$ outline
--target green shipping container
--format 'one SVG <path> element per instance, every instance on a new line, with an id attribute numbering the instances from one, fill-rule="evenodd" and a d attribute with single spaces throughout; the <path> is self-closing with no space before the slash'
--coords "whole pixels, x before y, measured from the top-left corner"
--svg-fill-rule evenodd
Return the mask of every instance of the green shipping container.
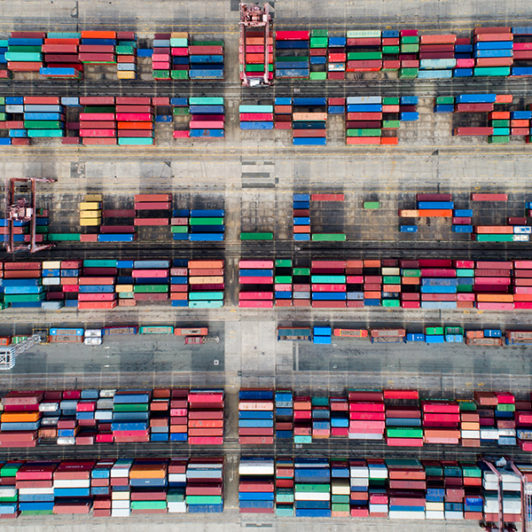
<path id="1" fill-rule="evenodd" d="M 146 284 L 148 285 L 135 285 L 133 288 L 134 293 L 164 293 L 168 292 L 168 285 Z"/>
<path id="2" fill-rule="evenodd" d="M 443 335 L 444 333 L 444 328 L 442 327 L 426 327 L 425 330 L 425 334 L 432 335 Z"/>
<path id="3" fill-rule="evenodd" d="M 184 80 L 189 79 L 189 74 L 187 70 L 171 70 L 170 75 L 171 79 L 178 80 Z"/>
<path id="4" fill-rule="evenodd" d="M 224 293 L 220 292 L 193 292 L 189 294 L 189 301 L 214 300 L 223 300 Z"/>
<path id="5" fill-rule="evenodd" d="M 400 307 L 400 300 L 398 299 L 383 299 L 382 301 L 382 305 L 383 307 L 392 308 L 396 308 Z"/>
<path id="6" fill-rule="evenodd" d="M 314 241 L 320 242 L 339 241 L 346 241 L 346 235 L 344 234 L 312 234 L 311 240 Z"/>
<path id="7" fill-rule="evenodd" d="M 170 46 L 172 47 L 176 47 L 183 48 L 188 47 L 188 39 L 186 38 L 171 38 L 170 41 Z"/>
<path id="8" fill-rule="evenodd" d="M 4 294 L 4 303 L 27 302 L 38 302 L 44 300 L 44 294 Z"/>
<path id="9" fill-rule="evenodd" d="M 363 203 L 363 207 L 364 209 L 375 210 L 380 208 L 380 202 L 376 201 L 366 201 Z"/>
<path id="10" fill-rule="evenodd" d="M 301 492 L 308 493 L 329 493 L 331 488 L 330 484 L 307 484 L 295 483 L 295 493 Z"/>
<path id="11" fill-rule="evenodd" d="M 457 278 L 458 277 L 462 277 L 464 278 L 469 277 L 473 277 L 474 275 L 474 269 L 469 269 L 463 268 L 461 269 L 456 269 Z"/>
<path id="12" fill-rule="evenodd" d="M 176 116 L 188 116 L 189 114 L 189 108 L 187 107 L 174 107 L 173 110 L 173 115 Z"/>
<path id="13" fill-rule="evenodd" d="M 399 276 L 383 276 L 383 284 L 400 284 L 401 282 L 401 277 Z"/>
<path id="14" fill-rule="evenodd" d="M 476 241 L 481 242 L 513 242 L 514 235 L 508 234 L 476 234 Z"/>
<path id="15" fill-rule="evenodd" d="M 171 226 L 171 233 L 188 233 L 188 226 Z"/>
<path id="16" fill-rule="evenodd" d="M 310 275 L 310 268 L 294 268 L 293 271 L 293 275 L 296 276 L 306 276 Z"/>
<path id="17" fill-rule="evenodd" d="M 290 259 L 276 259 L 275 262 L 275 267 L 291 267 L 292 265 L 292 260 Z"/>
<path id="18" fill-rule="evenodd" d="M 402 44 L 401 47 L 401 53 L 418 53 L 419 51 L 419 44 Z"/>
<path id="19" fill-rule="evenodd" d="M 423 438 L 423 429 L 419 428 L 397 428 L 387 428 L 386 431 L 387 436 L 391 438 Z"/>
<path id="20" fill-rule="evenodd" d="M 347 129 L 347 137 L 378 137 L 382 136 L 382 132 L 380 128 L 376 128 L 351 129 Z"/>
<path id="21" fill-rule="evenodd" d="M 506 136 L 500 135 L 502 136 L 491 136 L 488 138 L 488 142 L 492 144 L 506 144 L 510 142 L 510 136 L 508 135 L 504 135 Z"/>
<path id="22" fill-rule="evenodd" d="M 24 127 L 29 129 L 33 128 L 34 129 L 58 129 L 62 128 L 63 124 L 59 121 L 47 120 L 29 120 L 24 122 Z"/>
<path id="23" fill-rule="evenodd" d="M 127 44 L 119 44 L 121 45 L 116 45 L 115 50 L 117 55 L 133 55 L 134 53 L 135 48 L 133 45 Z"/>
<path id="24" fill-rule="evenodd" d="M 420 37 L 418 36 L 404 36 L 402 37 L 401 38 L 401 43 L 404 44 L 414 44 L 419 43 L 420 39 Z"/>
<path id="25" fill-rule="evenodd" d="M 389 46 L 383 46 L 382 50 L 383 52 L 383 54 L 399 54 L 400 48 L 399 46 L 387 45 Z"/>
<path id="26" fill-rule="evenodd" d="M 132 500 L 130 506 L 132 510 L 151 510 L 149 509 L 158 510 L 167 510 L 167 504 L 165 500 L 149 500 L 145 501 L 141 500 Z"/>
<path id="27" fill-rule="evenodd" d="M 400 126 L 400 121 L 398 120 L 383 120 L 383 121 L 382 125 L 383 129 L 398 129 Z"/>
<path id="28" fill-rule="evenodd" d="M 399 97 L 383 97 L 382 100 L 382 104 L 385 105 L 399 105 L 400 101 Z"/>
<path id="29" fill-rule="evenodd" d="M 399 78 L 402 79 L 410 79 L 417 78 L 418 74 L 418 69 L 416 68 L 401 68 L 400 71 Z"/>
<path id="30" fill-rule="evenodd" d="M 309 77 L 310 80 L 317 80 L 322 81 L 327 79 L 327 72 L 310 72 Z"/>
<path id="31" fill-rule="evenodd" d="M 250 64 L 246 65 L 246 72 L 264 72 L 264 65 L 262 64 Z M 273 72 L 273 65 L 269 63 L 268 68 L 269 72 Z"/>
<path id="32" fill-rule="evenodd" d="M 113 405 L 113 412 L 149 412 L 149 403 L 117 403 Z"/>
<path id="33" fill-rule="evenodd" d="M 9 45 L 8 48 L 8 52 L 16 52 L 29 53 L 27 52 L 36 53 L 41 53 L 42 50 L 41 45 Z"/>
<path id="34" fill-rule="evenodd" d="M 312 39 L 313 38 L 319 38 L 328 37 L 328 30 L 326 29 L 312 29 L 311 32 L 311 41 Z M 326 40 L 325 46 L 327 46 L 327 42 Z"/>
<path id="35" fill-rule="evenodd" d="M 186 500 L 187 504 L 222 504 L 222 497 L 220 496 L 208 495 L 210 496 L 204 495 L 187 495 Z"/>
<path id="36" fill-rule="evenodd" d="M 510 120 L 506 120 L 494 119 L 496 120 L 492 120 L 491 125 L 495 128 L 499 128 L 503 127 L 506 128 L 510 127 Z"/>
<path id="37" fill-rule="evenodd" d="M 191 217 L 189 220 L 189 224 L 192 225 L 224 225 L 224 219 L 223 217 L 201 218 L 202 217 L 195 218 Z"/>
<path id="38" fill-rule="evenodd" d="M 78 233 L 49 233 L 48 236 L 48 240 L 51 241 L 57 242 L 62 241 L 80 241 L 80 234 Z"/>
<path id="39" fill-rule="evenodd" d="M 438 96 L 436 99 L 436 104 L 449 105 L 453 105 L 454 103 L 454 97 L 452 96 Z"/>
<path id="40" fill-rule="evenodd" d="M 289 284 L 292 283 L 292 277 L 290 276 L 275 276 L 275 283 L 285 284 Z"/>
<path id="41" fill-rule="evenodd" d="M 194 39 L 191 43 L 191 46 L 224 46 L 224 41 L 222 40 L 198 40 Z"/>
<path id="42" fill-rule="evenodd" d="M 190 97 L 189 100 L 189 104 L 192 105 L 223 105 L 224 103 L 224 98 L 222 97 Z"/>
<path id="43" fill-rule="evenodd" d="M 349 52 L 347 55 L 347 60 L 375 60 L 382 59 L 382 53 L 380 52 Z"/>
<path id="44" fill-rule="evenodd" d="M 117 267 L 117 261 L 114 259 L 85 259 L 83 262 L 83 266 L 86 267 Z"/>
<path id="45" fill-rule="evenodd" d="M 244 232 L 240 234 L 240 240 L 273 240 L 273 233 L 267 233 L 269 232 L 261 233 Z"/>
<path id="46" fill-rule="evenodd" d="M 328 40 L 327 36 L 323 37 L 311 37 L 310 42 L 310 48 L 327 48 L 328 44 Z"/>
<path id="47" fill-rule="evenodd" d="M 156 79 L 170 79 L 170 71 L 168 70 L 153 70 L 153 77 Z"/>
<path id="48" fill-rule="evenodd" d="M 474 67 L 474 76 L 510 76 L 511 67 Z"/>
<path id="49" fill-rule="evenodd" d="M 28 137 L 33 138 L 54 138 L 63 137 L 64 133 L 62 129 L 29 129 L 28 132 Z"/>

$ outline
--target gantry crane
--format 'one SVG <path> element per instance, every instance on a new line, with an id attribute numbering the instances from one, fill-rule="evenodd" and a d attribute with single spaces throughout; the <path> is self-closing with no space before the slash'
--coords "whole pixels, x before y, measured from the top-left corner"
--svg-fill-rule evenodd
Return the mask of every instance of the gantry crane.
<path id="1" fill-rule="evenodd" d="M 56 180 L 49 178 L 10 178 L 6 195 L 6 217 L 8 228 L 8 237 L 5 243 L 7 251 L 11 253 L 18 251 L 28 251 L 33 253 L 51 248 L 54 244 L 37 245 L 36 240 L 36 183 L 52 183 Z M 30 231 L 30 237 L 29 242 L 25 242 L 21 244 L 15 243 L 15 229 L 17 222 L 29 223 Z M 21 186 L 19 191 L 16 185 L 20 183 L 30 184 L 29 188 Z"/>

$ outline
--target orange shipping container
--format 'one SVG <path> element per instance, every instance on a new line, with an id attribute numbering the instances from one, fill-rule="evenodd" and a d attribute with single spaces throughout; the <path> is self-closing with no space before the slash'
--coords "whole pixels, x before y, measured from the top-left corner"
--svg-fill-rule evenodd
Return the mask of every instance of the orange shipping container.
<path id="1" fill-rule="evenodd" d="M 452 217 L 453 213 L 452 209 L 419 209 L 418 212 L 420 217 Z"/>
<path id="2" fill-rule="evenodd" d="M 478 234 L 513 234 L 513 226 L 476 226 L 475 231 Z"/>
<path id="3" fill-rule="evenodd" d="M 420 283 L 420 278 L 416 277 L 402 277 L 401 282 L 405 285 L 419 285 Z"/>
<path id="4" fill-rule="evenodd" d="M 128 130 L 149 130 L 153 129 L 153 123 L 151 122 L 141 121 L 143 122 L 117 122 L 117 129 Z"/>
<path id="5" fill-rule="evenodd" d="M 197 268 L 224 268 L 224 260 L 189 260 L 188 265 L 188 269 Z"/>
<path id="6" fill-rule="evenodd" d="M 191 285 L 206 284 L 223 284 L 225 279 L 221 276 L 218 277 L 214 276 L 211 277 L 209 276 L 205 277 L 189 277 L 189 284 Z"/>
<path id="7" fill-rule="evenodd" d="M 0 346 L 7 346 L 9 345 L 11 341 L 10 337 L 0 337 Z"/>
<path id="8" fill-rule="evenodd" d="M 35 422 L 39 420 L 41 415 L 40 412 L 5 412 L 1 415 L 0 419 L 2 423 L 7 422 Z"/>
<path id="9" fill-rule="evenodd" d="M 515 297 L 511 294 L 498 294 L 492 293 L 494 294 L 477 294 L 477 302 L 513 302 Z"/>
<path id="10" fill-rule="evenodd" d="M 380 259 L 365 259 L 363 262 L 364 267 L 369 268 L 379 268 L 381 267 L 381 263 Z"/>
<path id="11" fill-rule="evenodd" d="M 116 31 L 102 31 L 86 30 L 81 32 L 81 37 L 84 39 L 116 39 Z"/>
<path id="12" fill-rule="evenodd" d="M 327 112 L 318 112 L 314 113 L 310 112 L 309 113 L 301 112 L 293 112 L 293 121 L 327 121 Z"/>

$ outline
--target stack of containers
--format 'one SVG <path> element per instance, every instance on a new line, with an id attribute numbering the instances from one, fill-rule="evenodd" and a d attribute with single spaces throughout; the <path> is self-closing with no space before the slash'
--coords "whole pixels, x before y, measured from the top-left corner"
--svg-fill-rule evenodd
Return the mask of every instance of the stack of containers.
<path id="1" fill-rule="evenodd" d="M 171 229 L 172 235 L 173 240 L 189 240 L 189 234 L 188 229 L 190 212 L 189 209 L 174 209 L 172 212 L 172 217 L 170 221 L 171 225 Z"/>
<path id="2" fill-rule="evenodd" d="M 55 138 L 64 136 L 64 109 L 60 102 L 59 97 L 49 96 L 25 96 L 23 100 L 24 104 L 23 129 L 15 130 L 10 130 L 10 135 L 15 137 L 19 136 L 31 138 Z"/>
<path id="3" fill-rule="evenodd" d="M 378 441 L 384 439 L 385 423 L 385 407 L 382 392 L 360 391 L 350 391 L 348 395 L 349 405 L 349 439 Z"/>
<path id="4" fill-rule="evenodd" d="M 362 30 L 354 31 L 352 30 L 347 32 L 347 72 L 376 72 L 381 70 L 383 65 L 383 50 L 381 46 L 381 30 Z"/>
<path id="5" fill-rule="evenodd" d="M 45 66 L 41 67 L 39 73 L 43 76 L 53 78 L 57 77 L 62 78 L 80 79 L 83 71 L 83 65 L 79 59 L 78 50 L 81 34 L 78 32 L 48 32 L 45 38 L 42 47 L 43 56 Z"/>
<path id="6" fill-rule="evenodd" d="M 171 57 L 170 53 L 171 37 L 171 33 L 156 33 L 152 44 L 153 48 L 152 61 L 152 70 L 153 78 L 157 80 L 167 80 L 171 79 L 170 75 Z"/>
<path id="7" fill-rule="evenodd" d="M 423 447 L 423 433 L 421 415 L 421 411 L 419 407 L 419 396 L 417 390 L 384 390 L 384 398 L 386 406 L 386 444 L 390 446 Z"/>
<path id="8" fill-rule="evenodd" d="M 3 447 L 35 447 L 37 443 L 37 436 L 41 421 L 42 414 L 40 413 L 39 404 L 43 397 L 42 393 L 36 392 L 9 392 L 2 400 L 3 411 L 0 417 L 0 445 Z"/>
<path id="9" fill-rule="evenodd" d="M 169 401 L 171 390 L 167 389 L 155 389 L 152 392 L 149 408 L 150 441 L 169 441 L 169 420 L 170 416 L 169 409 Z M 177 392 L 181 391 L 186 396 L 186 390 L 174 390 Z M 186 421 L 185 423 L 185 442 L 186 440 Z"/>
<path id="10" fill-rule="evenodd" d="M 134 221 L 134 226 L 165 226 L 169 225 L 170 212 L 172 203 L 172 198 L 171 194 L 136 194 L 134 197 L 134 206 L 136 213 Z"/>
<path id="11" fill-rule="evenodd" d="M 61 462 L 57 467 L 53 473 L 54 514 L 88 514 L 92 506 L 92 502 L 90 499 L 90 472 L 96 464 L 92 461 L 86 461 L 84 462 Z"/>
<path id="12" fill-rule="evenodd" d="M 111 478 L 111 517 L 128 517 L 130 514 L 131 491 L 129 477 L 129 472 L 133 464 L 134 460 L 126 459 L 117 459 L 113 465 L 110 472 Z"/>
<path id="13" fill-rule="evenodd" d="M 153 110 L 150 97 L 116 97 L 116 117 L 117 123 L 118 145 L 153 145 Z"/>
<path id="14" fill-rule="evenodd" d="M 331 437 L 348 437 L 349 433 L 349 426 L 350 422 L 349 417 L 349 407 L 347 398 L 334 396 L 330 398 L 331 420 Z"/>
<path id="15" fill-rule="evenodd" d="M 224 209 L 193 209 L 190 211 L 189 224 L 189 241 L 223 241 L 225 228 L 224 223 L 224 217 L 225 213 Z"/>
<path id="16" fill-rule="evenodd" d="M 383 106 L 381 96 L 374 96 L 370 97 L 347 97 L 346 134 L 346 144 L 380 144 L 382 135 Z"/>
<path id="17" fill-rule="evenodd" d="M 312 411 L 312 439 L 328 439 L 331 434 L 331 426 L 330 419 L 331 415 L 328 397 L 319 397 L 314 396 L 311 401 Z"/>
<path id="18" fill-rule="evenodd" d="M 293 439 L 293 431 L 294 423 L 293 425 L 294 412 L 293 393 L 290 391 L 275 391 L 275 435 L 277 439 Z"/>
<path id="19" fill-rule="evenodd" d="M 79 115 L 79 135 L 82 139 L 82 144 L 87 145 L 116 145 L 116 126 L 115 97 L 80 97 L 79 102 L 83 109 Z"/>
<path id="20" fill-rule="evenodd" d="M 294 399 L 294 429 L 293 431 L 295 444 L 308 444 L 312 443 L 312 410 L 311 397 L 307 396 L 296 396 Z"/>
<path id="21" fill-rule="evenodd" d="M 219 513 L 223 512 L 223 458 L 190 458 L 186 473 L 187 483 L 186 504 L 190 513 Z"/>
<path id="22" fill-rule="evenodd" d="M 184 80 L 189 78 L 189 67 L 190 63 L 189 56 L 189 51 L 188 32 L 172 32 L 170 35 L 170 42 L 171 66 L 170 75 L 171 79 Z"/>
<path id="23" fill-rule="evenodd" d="M 399 459 L 397 460 L 386 460 L 386 464 L 388 469 L 390 494 L 389 503 L 389 519 L 425 519 L 426 491 L 426 473 L 419 460 Z"/>
<path id="24" fill-rule="evenodd" d="M 188 283 L 188 259 L 174 259 L 172 262 L 172 267 L 170 270 L 170 293 L 171 305 L 175 307 L 188 307 L 189 303 L 188 298 L 188 292 L 189 288 Z"/>
<path id="25" fill-rule="evenodd" d="M 186 513 L 187 509 L 185 500 L 187 481 L 186 473 L 187 463 L 187 459 L 171 458 L 168 469 L 168 483 L 167 504 L 169 513 Z M 197 491 L 197 488 L 191 486 L 191 490 Z"/>
<path id="26" fill-rule="evenodd" d="M 275 497 L 276 503 L 275 512 L 276 516 L 284 517 L 294 516 L 294 465 L 293 460 L 280 458 L 276 460 L 275 469 Z"/>
<path id="27" fill-rule="evenodd" d="M 420 62 L 420 68 L 418 75 L 418 79 L 444 79 L 453 77 L 453 71 L 458 65 L 454 50 L 456 41 L 456 35 L 452 34 L 446 34 L 442 35 L 421 35 L 420 40 L 419 56 Z M 472 68 L 474 61 L 464 63 L 463 60 L 460 66 L 466 65 Z"/>
<path id="28" fill-rule="evenodd" d="M 244 81 L 244 76 L 251 81 L 259 79 L 264 79 L 265 67 L 265 63 L 267 58 L 268 71 L 267 80 L 273 80 L 273 65 L 274 61 L 273 54 L 273 46 L 272 25 L 268 23 L 264 29 L 260 29 L 244 26 L 244 42 L 240 41 L 239 53 L 240 73 L 240 79 Z M 268 55 L 265 56 L 266 51 Z"/>
<path id="29" fill-rule="evenodd" d="M 310 73 L 309 60 L 309 46 L 310 32 L 302 30 L 277 30 L 275 37 L 275 47 L 276 51 L 275 62 L 275 76 L 280 79 L 287 78 L 309 78 Z"/>
<path id="30" fill-rule="evenodd" d="M 474 54 L 476 61 L 474 72 L 474 76 L 509 76 L 513 62 L 513 35 L 510 27 L 483 27 L 474 29 Z"/>
<path id="31" fill-rule="evenodd" d="M 328 460 L 312 459 L 296 459 L 295 464 L 295 515 L 298 517 L 331 517 L 331 474 Z"/>
<path id="32" fill-rule="evenodd" d="M 459 445 L 460 439 L 460 407 L 458 403 L 449 401 L 422 401 L 423 417 L 423 424 L 424 442 L 426 443 Z"/>
<path id="33" fill-rule="evenodd" d="M 117 43 L 116 39 L 117 35 L 115 31 L 81 31 L 81 42 L 79 46 L 79 58 L 82 63 L 87 64 L 116 64 L 115 48 Z"/>
<path id="34" fill-rule="evenodd" d="M 188 48 L 189 54 L 190 66 L 189 75 L 190 79 L 211 79 L 224 80 L 224 44 L 223 40 L 205 41 L 194 40 Z"/>
<path id="35" fill-rule="evenodd" d="M 240 130 L 269 130 L 273 129 L 273 105 L 250 105 L 242 104 L 239 106 L 240 120 Z"/>
<path id="36" fill-rule="evenodd" d="M 137 459 L 131 468 L 129 476 L 129 480 L 131 488 L 131 514 L 156 514 L 167 513 L 167 490 L 168 464 L 167 460 L 154 459 L 148 460 L 141 460 Z"/>
<path id="37" fill-rule="evenodd" d="M 79 203 L 80 215 L 80 226 L 84 227 L 89 226 L 101 226 L 102 214 L 101 195 L 97 195 L 101 199 L 94 200 L 90 199 L 90 200 L 85 197 L 84 201 Z M 94 195 L 90 195 L 91 198 Z"/>
<path id="38" fill-rule="evenodd" d="M 224 304 L 224 260 L 188 260 L 188 273 L 189 291 L 188 295 L 189 301 L 188 306 L 191 308 L 221 308 Z"/>
<path id="39" fill-rule="evenodd" d="M 464 400 L 459 401 L 460 409 L 460 429 L 461 445 L 464 447 L 480 447 L 480 418 L 477 409 L 477 404 L 473 401 L 469 401 Z"/>
<path id="40" fill-rule="evenodd" d="M 350 517 L 350 471 L 348 462 L 337 460 L 331 460 L 331 517 Z"/>
<path id="41" fill-rule="evenodd" d="M 136 229 L 134 223 L 135 209 L 104 209 L 102 213 L 103 220 L 100 229 L 100 233 L 97 237 L 97 242 L 129 242 L 134 241 Z"/>
<path id="42" fill-rule="evenodd" d="M 331 327 L 327 326 L 323 327 L 315 326 L 313 329 L 313 344 L 331 344 L 332 332 Z"/>
<path id="43" fill-rule="evenodd" d="M 173 442 L 188 442 L 188 394 L 187 390 L 179 390 L 173 389 L 171 390 L 170 405 L 170 415 L 169 440 Z"/>
<path id="44" fill-rule="evenodd" d="M 364 260 L 346 260 L 346 267 L 347 299 L 347 308 L 362 308 L 364 305 L 364 275 L 363 277 L 364 268 L 363 270 Z"/>
<path id="45" fill-rule="evenodd" d="M 135 302 L 146 301 L 150 303 L 164 301 L 168 300 L 168 285 L 170 280 L 169 273 L 170 260 L 136 260 L 133 265 L 132 276 L 134 285 L 133 290 Z"/>
<path id="46" fill-rule="evenodd" d="M 57 465 L 57 462 L 34 462 L 20 464 L 15 473 L 16 487 L 18 489 L 19 499 L 18 509 L 22 515 L 50 515 L 55 513 L 53 478 L 53 473 Z M 19 464 L 10 466 L 14 469 Z"/>
<path id="47" fill-rule="evenodd" d="M 47 301 L 43 301 L 41 307 L 46 310 L 58 310 L 63 307 L 64 292 L 61 287 L 60 270 L 61 261 L 42 261 L 42 285 L 48 287 L 48 291 L 46 294 Z"/>
<path id="48" fill-rule="evenodd" d="M 515 309 L 528 309 L 532 308 L 532 261 L 528 261 L 524 260 L 520 261 L 516 260 L 514 263 L 514 303 Z M 517 335 L 513 334 L 514 338 Z"/>
<path id="49" fill-rule="evenodd" d="M 497 443 L 499 438 L 499 433 L 496 427 L 495 414 L 495 408 L 497 405 L 497 398 L 494 392 L 475 392 L 475 401 L 479 407 L 478 414 L 479 412 L 480 435 L 481 444 Z"/>
<path id="50" fill-rule="evenodd" d="M 367 517 L 369 514 L 369 469 L 365 460 L 354 460 L 349 462 L 350 504 L 350 515 L 353 517 Z"/>
<path id="51" fill-rule="evenodd" d="M 274 395 L 272 390 L 240 390 L 239 395 L 239 444 L 273 444 L 274 438 L 274 401 L 273 403 Z"/>
<path id="52" fill-rule="evenodd" d="M 323 81 L 327 79 L 327 56 L 328 34 L 328 30 L 324 29 L 311 29 L 310 46 L 310 79 Z"/>
<path id="53" fill-rule="evenodd" d="M 117 78 L 120 80 L 132 80 L 136 79 L 136 49 L 137 47 L 136 36 L 134 32 L 120 31 L 116 33 L 118 41 L 116 45 L 115 50 L 117 57 Z"/>
<path id="54" fill-rule="evenodd" d="M 292 98 L 286 97 L 276 97 L 274 101 L 274 128 L 277 129 L 283 129 L 283 130 L 292 128 Z"/>
<path id="55" fill-rule="evenodd" d="M 293 194 L 293 225 L 294 241 L 310 241 L 310 233 L 311 229 L 310 220 L 310 194 L 295 193 L 297 194 Z"/>
<path id="56" fill-rule="evenodd" d="M 172 112 L 174 124 L 174 128 L 178 127 L 178 129 L 174 129 L 173 134 L 173 138 L 190 138 L 189 121 L 190 110 L 189 107 L 188 98 L 174 98 L 176 97 L 170 99 L 170 104 L 172 108 Z"/>
<path id="57" fill-rule="evenodd" d="M 418 77 L 419 69 L 419 60 L 418 56 L 420 39 L 418 30 L 400 30 L 400 53 L 399 57 L 400 63 L 400 68 L 399 75 L 400 79 L 412 79 Z"/>
<path id="58" fill-rule="evenodd" d="M 111 428 L 115 442 L 149 442 L 149 403 L 150 395 L 149 391 L 118 391 L 114 394 L 113 401 L 113 412 Z"/>
<path id="59" fill-rule="evenodd" d="M 6 269 L 2 283 L 3 293 L 3 303 L 13 308 L 23 307 L 36 308 L 41 308 L 45 295 L 43 291 L 41 276 L 40 264 L 36 263 L 39 269 L 30 270 L 26 271 L 13 268 L 13 264 L 5 263 Z"/>
<path id="60" fill-rule="evenodd" d="M 399 53 L 400 53 L 400 35 L 398 30 L 382 30 L 382 42 L 383 62 L 382 71 L 398 71 L 401 65 Z"/>
<path id="61" fill-rule="evenodd" d="M 250 458 L 241 456 L 239 466 L 239 509 L 240 513 L 263 513 L 274 514 L 274 458 Z"/>
<path id="62" fill-rule="evenodd" d="M 473 289 L 475 293 L 476 307 L 481 310 L 514 310 L 514 298 L 513 291 L 510 287 L 512 283 L 513 261 L 476 261 L 476 265 Z"/>
<path id="63" fill-rule="evenodd" d="M 115 288 L 117 269 L 115 260 L 105 261 L 86 259 L 83 262 L 83 270 L 78 279 L 78 307 L 80 310 L 87 309 L 111 309 L 116 307 L 117 303 L 117 294 Z"/>
<path id="64" fill-rule="evenodd" d="M 275 291 L 275 302 L 277 306 L 286 306 L 284 307 L 292 306 L 293 290 L 292 259 L 276 259 L 274 264 L 275 266 L 275 275 L 274 279 L 275 283 L 274 287 Z"/>
<path id="65" fill-rule="evenodd" d="M 517 446 L 516 431 L 516 424 L 515 415 L 516 409 L 515 398 L 512 394 L 504 392 L 496 392 L 497 402 L 497 406 L 495 410 L 496 423 L 499 434 L 498 441 L 498 446 Z"/>
<path id="66" fill-rule="evenodd" d="M 244 308 L 254 307 L 263 308 L 273 308 L 273 288 L 274 283 L 273 268 L 274 264 L 272 260 L 249 260 L 241 259 L 239 263 L 239 282 L 240 286 L 239 301 L 239 307 Z"/>
<path id="67" fill-rule="evenodd" d="M 341 115 L 345 114 L 345 109 L 346 99 L 342 97 L 329 97 L 328 100 L 328 114 L 335 115 Z"/>
<path id="68" fill-rule="evenodd" d="M 345 308 L 347 299 L 346 294 L 347 285 L 345 271 L 346 261 L 332 261 L 312 260 L 311 265 L 312 299 L 312 308 Z"/>
<path id="69" fill-rule="evenodd" d="M 369 479 L 369 515 L 372 517 L 388 517 L 388 495 L 386 489 L 386 485 L 388 477 L 388 470 L 384 460 L 380 459 L 368 459 Z"/>
<path id="70" fill-rule="evenodd" d="M 293 112 L 292 116 L 293 140 L 293 145 L 310 145 L 314 146 L 318 145 L 322 146 L 326 145 L 327 101 L 325 97 L 297 97 L 293 99 Z"/>
<path id="71" fill-rule="evenodd" d="M 342 193 L 334 194 L 336 193 L 313 193 L 310 198 L 312 202 L 344 202 L 344 194 Z M 317 233 L 313 232 L 311 239 L 313 241 L 345 241 L 347 236 L 343 233 Z"/>
<path id="72" fill-rule="evenodd" d="M 91 490 L 91 495 L 93 498 L 93 515 L 96 517 L 111 517 L 111 482 L 110 478 L 111 470 L 115 460 L 99 460 L 90 473 L 91 478 L 90 482 Z"/>
<path id="73" fill-rule="evenodd" d="M 513 59 L 514 61 L 511 76 L 527 76 L 532 74 L 531 62 L 532 58 L 532 48 L 531 44 L 532 28 L 531 26 L 519 27 L 512 27 L 513 41 Z"/>
<path id="74" fill-rule="evenodd" d="M 188 397 L 189 412 L 188 413 L 188 422 L 189 426 L 188 435 L 188 442 L 192 445 L 223 445 L 224 423 L 224 396 L 223 391 L 215 390 L 195 390 L 189 392 Z"/>
<path id="75" fill-rule="evenodd" d="M 382 296 L 382 281 L 381 260 L 363 260 L 363 283 L 362 287 L 363 291 L 363 300 L 364 306 L 381 306 Z M 372 342 L 374 336 L 372 332 Z"/>
<path id="76" fill-rule="evenodd" d="M 189 136 L 193 138 L 199 138 L 203 137 L 214 138 L 220 138 L 224 137 L 224 122 L 225 118 L 224 97 L 189 97 L 189 111 L 191 115 L 189 125 Z"/>
<path id="77" fill-rule="evenodd" d="M 4 55 L 9 70 L 13 72 L 38 72 L 43 65 L 42 60 L 42 46 L 46 32 L 11 32 L 10 36 L 7 41 L 7 50 Z"/>

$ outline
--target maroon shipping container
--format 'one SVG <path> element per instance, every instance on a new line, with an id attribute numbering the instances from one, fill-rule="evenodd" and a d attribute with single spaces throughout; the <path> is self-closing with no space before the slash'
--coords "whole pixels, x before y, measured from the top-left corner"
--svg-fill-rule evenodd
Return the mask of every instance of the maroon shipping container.
<path id="1" fill-rule="evenodd" d="M 416 193 L 416 201 L 437 201 L 448 202 L 452 201 L 452 194 L 444 193 Z"/>
<path id="2" fill-rule="evenodd" d="M 494 107 L 494 103 L 457 103 L 455 106 L 455 112 L 486 112 L 493 111 Z"/>
<path id="3" fill-rule="evenodd" d="M 136 214 L 134 209 L 105 209 L 107 210 L 103 210 L 103 217 L 115 218 L 130 217 L 135 217 L 135 213 Z"/>
<path id="4" fill-rule="evenodd" d="M 223 55 L 223 46 L 210 45 L 206 46 L 198 45 L 190 45 L 188 48 L 190 55 Z"/>

